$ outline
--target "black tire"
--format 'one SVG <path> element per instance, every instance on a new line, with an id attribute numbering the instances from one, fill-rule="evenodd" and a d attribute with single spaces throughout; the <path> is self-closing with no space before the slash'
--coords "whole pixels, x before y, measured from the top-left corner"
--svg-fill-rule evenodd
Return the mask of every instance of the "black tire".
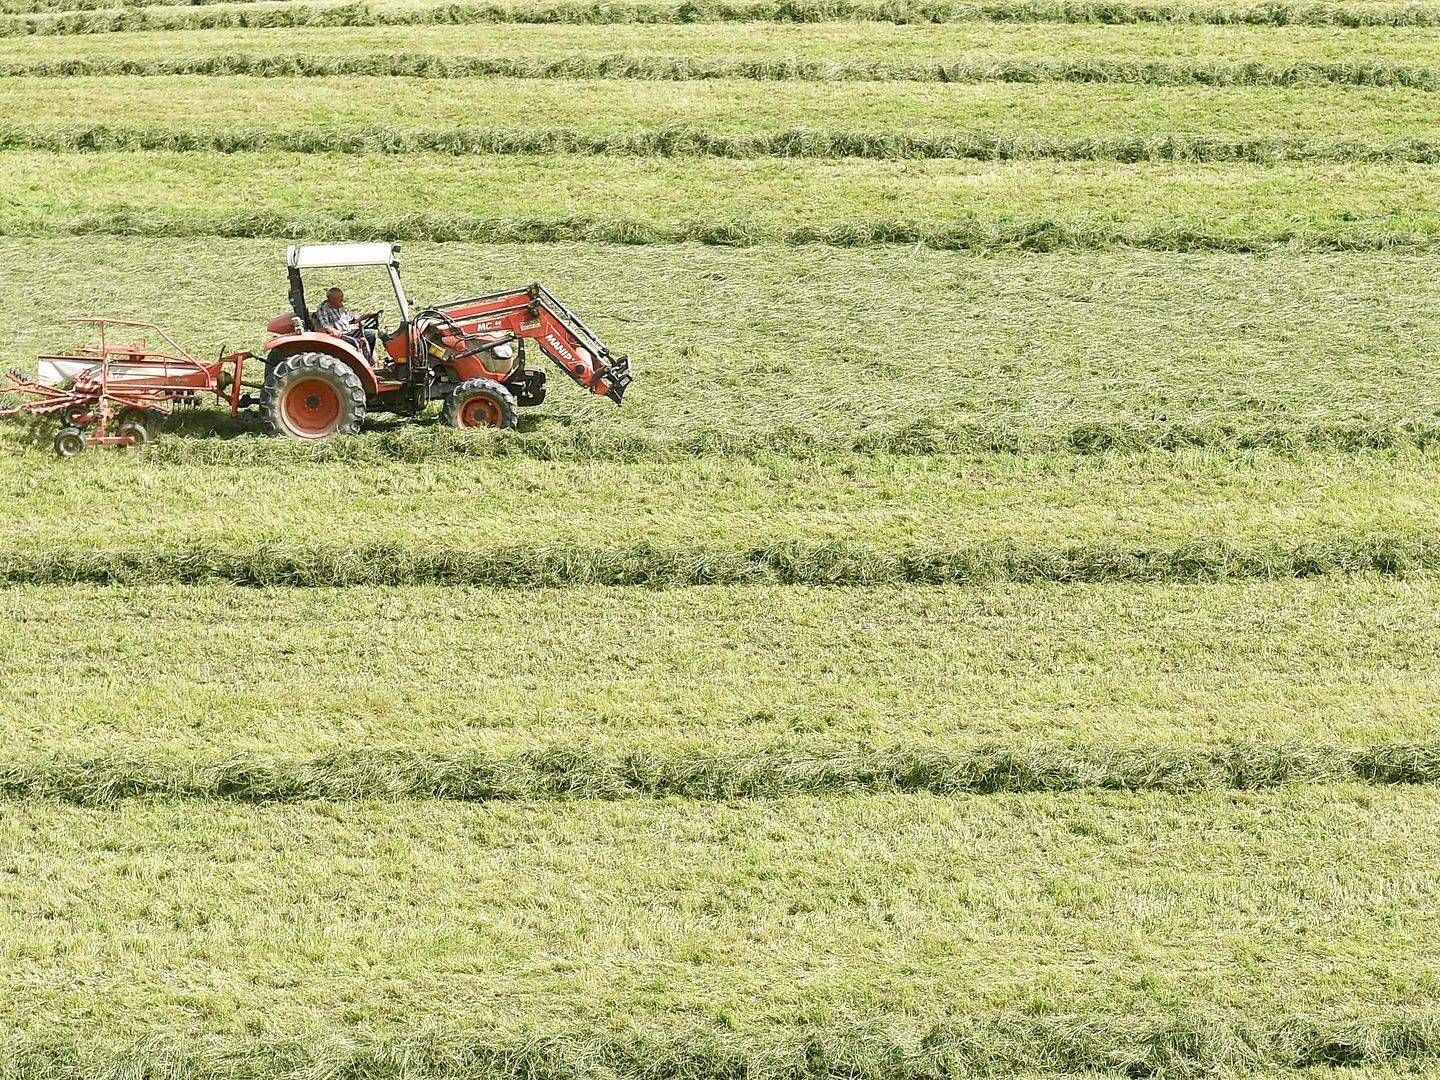
<path id="1" fill-rule="evenodd" d="M 138 446 L 152 441 L 158 437 L 162 418 L 160 414 L 148 410 L 132 407 L 128 407 L 121 410 L 117 417 L 117 434 L 135 434 Z"/>
<path id="2" fill-rule="evenodd" d="M 61 458 L 72 458 L 85 451 L 86 443 L 84 432 L 80 428 L 72 426 L 66 426 L 61 428 L 54 438 L 53 445 L 56 452 Z"/>
<path id="3" fill-rule="evenodd" d="M 358 375 L 344 362 L 320 353 L 302 353 L 281 361 L 267 375 L 260 402 L 261 413 L 269 434 L 308 440 L 320 440 L 336 435 L 354 435 L 359 433 L 366 415 L 366 395 Z"/>
<path id="4" fill-rule="evenodd" d="M 82 428 L 84 424 L 80 418 L 92 415 L 93 411 L 90 406 L 72 405 L 63 409 L 60 414 L 60 419 L 63 427 L 71 427 Z"/>
<path id="5" fill-rule="evenodd" d="M 490 379 L 476 378 L 461 383 L 445 399 L 443 418 L 447 425 L 458 428 L 488 427 L 513 430 L 518 424 L 518 410 L 515 397 L 511 391 L 499 382 Z"/>

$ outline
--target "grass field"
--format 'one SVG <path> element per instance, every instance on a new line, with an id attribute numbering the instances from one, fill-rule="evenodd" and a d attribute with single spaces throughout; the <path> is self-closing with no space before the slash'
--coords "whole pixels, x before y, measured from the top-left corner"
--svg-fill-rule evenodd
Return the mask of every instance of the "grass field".
<path id="1" fill-rule="evenodd" d="M 549 400 L 504 434 L 373 416 L 362 435 L 313 447 L 269 439 L 213 410 L 181 415 L 145 450 L 55 460 L 45 425 L 0 432 L 0 1080 L 441 1080 L 961 1080 L 971 1076 L 1372 1078 L 1427 1075 L 1440 1061 L 1437 637 L 1440 633 L 1440 286 L 1436 286 L 1440 8 L 1433 3 L 803 2 L 206 3 L 0 0 L 0 358 L 7 369 L 72 343 L 67 315 L 152 317 L 201 354 L 263 346 L 265 321 L 285 308 L 284 245 L 301 240 L 400 239 L 410 292 L 426 304 L 540 279 L 636 366 L 621 410 L 554 377 Z M 337 274 L 357 309 L 393 306 L 379 277 Z"/>
<path id="2" fill-rule="evenodd" d="M 1006 586 L 971 591 L 919 586 L 833 590 L 747 586 L 668 591 L 564 587 L 525 594 L 441 587 L 240 591 L 221 586 L 116 588 L 22 587 L 6 592 L 3 648 L 16 667 L 0 723 L 13 757 L 34 761 L 47 755 L 222 759 L 232 753 L 301 757 L 368 747 L 429 753 L 506 753 L 563 744 L 602 753 L 764 752 L 784 743 L 796 750 L 870 743 L 893 748 L 1004 746 L 1026 749 L 1192 745 L 1255 739 L 1296 747 L 1437 742 L 1434 671 L 1426 662 L 1438 639 L 1433 580 L 1406 580 Z M 510 666 L 453 678 L 454 657 L 487 652 L 492 628 L 471 615 L 479 609 L 507 625 L 523 625 Z M 302 669 L 313 680 L 303 698 L 291 694 L 293 676 Z M 605 636 L 576 648 L 596 626 Z M 337 658 L 323 667 L 307 658 L 324 654 Z M 1104 625 L 1105 635 L 1085 641 L 1089 628 Z"/>
<path id="3" fill-rule="evenodd" d="M 914 795 L 718 806 L 679 802 L 481 807 L 364 804 L 266 808 L 132 804 L 108 812 L 34 804 L 6 816 L 6 974 L 7 1022 L 24 1037 L 54 1031 L 31 1020 L 36 1008 L 121 1044 L 163 1023 L 178 1037 L 213 1033 L 263 1042 L 300 1032 L 396 1039 L 426 1029 L 479 1032 L 493 1045 L 523 1039 L 527 1021 L 562 1031 L 646 1029 L 657 1016 L 724 1042 L 743 1031 L 757 1042 L 794 1042 L 865 1016 L 883 1017 L 891 1036 L 912 1042 L 933 1027 L 1012 1013 L 1033 1020 L 1079 1014 L 1105 1021 L 1193 1013 L 1257 1027 L 1317 1010 L 1400 1010 L 1434 1002 L 1440 987 L 1423 943 L 1435 933 L 1435 878 L 1414 864 L 1435 859 L 1435 792 L 1338 787 L 1266 794 L 993 796 L 963 804 Z"/>

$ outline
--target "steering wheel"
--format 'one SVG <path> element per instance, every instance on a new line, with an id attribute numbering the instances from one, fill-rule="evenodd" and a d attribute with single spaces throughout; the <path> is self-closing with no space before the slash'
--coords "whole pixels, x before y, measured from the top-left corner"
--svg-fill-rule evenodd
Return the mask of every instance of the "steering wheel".
<path id="1" fill-rule="evenodd" d="M 382 312 L 378 308 L 375 312 L 363 315 L 359 318 L 358 323 L 361 329 L 372 329 L 378 331 L 380 319 Z"/>

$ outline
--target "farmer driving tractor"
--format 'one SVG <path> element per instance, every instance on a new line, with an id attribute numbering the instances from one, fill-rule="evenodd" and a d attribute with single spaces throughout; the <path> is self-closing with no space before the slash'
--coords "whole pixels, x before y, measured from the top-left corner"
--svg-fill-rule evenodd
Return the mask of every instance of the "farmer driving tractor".
<path id="1" fill-rule="evenodd" d="M 365 355 L 373 357 L 376 341 L 376 329 L 362 329 L 364 321 L 370 321 L 373 325 L 378 319 L 378 312 L 370 313 L 356 317 L 345 308 L 343 290 L 338 287 L 332 287 L 327 291 L 326 300 L 316 308 L 315 317 L 320 329 L 327 334 L 350 341 Z"/>
<path id="2" fill-rule="evenodd" d="M 189 354 L 153 323 L 87 317 L 99 338 L 68 353 L 40 356 L 38 378 L 15 374 L 0 380 L 0 416 L 56 416 L 63 422 L 53 445 L 66 458 L 93 446 L 134 446 L 151 439 L 159 422 L 178 406 L 194 406 L 211 393 L 237 418 L 244 409 L 256 409 L 269 432 L 306 440 L 358 433 L 368 414 L 387 411 L 412 417 L 441 402 L 441 421 L 448 426 L 516 428 L 519 407 L 541 405 L 546 398 L 546 372 L 525 362 L 525 346 L 529 343 L 586 391 L 619 403 L 633 378 L 628 357 L 615 354 L 570 310 L 538 283 L 415 309 L 401 281 L 396 245 L 388 243 L 293 245 L 286 252 L 289 309 L 264 323 L 269 337 L 260 353 L 235 352 L 206 363 Z M 334 286 L 314 311 L 307 305 L 302 270 L 377 267 L 388 273 L 398 310 L 396 329 L 380 347 L 379 313 L 355 315 L 346 308 L 344 290 Z M 164 342 L 156 349 L 142 339 L 116 340 L 140 330 L 152 332 Z M 263 363 L 263 377 L 244 368 L 246 361 Z M 19 405 L 8 405 L 6 394 L 21 398 Z"/>

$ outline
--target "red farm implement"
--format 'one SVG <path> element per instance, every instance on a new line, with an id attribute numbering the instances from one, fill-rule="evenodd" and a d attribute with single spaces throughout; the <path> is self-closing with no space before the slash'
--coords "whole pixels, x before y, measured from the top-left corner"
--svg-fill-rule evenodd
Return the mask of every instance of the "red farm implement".
<path id="1" fill-rule="evenodd" d="M 58 417 L 62 425 L 53 442 L 62 457 L 76 456 L 88 446 L 124 447 L 142 444 L 154 436 L 158 422 L 177 405 L 196 405 L 205 395 L 213 395 L 238 412 L 242 367 L 249 354 L 235 353 L 205 364 L 185 351 L 163 330 L 149 322 L 106 318 L 78 318 L 71 321 L 94 329 L 99 339 L 79 347 L 73 353 L 40 356 L 36 379 L 12 371 L 7 382 L 0 382 L 0 394 L 19 396 L 20 403 L 0 410 L 0 417 L 22 415 Z M 158 336 L 159 344 L 152 347 L 148 336 L 138 336 L 126 342 L 116 342 L 117 333 Z"/>

